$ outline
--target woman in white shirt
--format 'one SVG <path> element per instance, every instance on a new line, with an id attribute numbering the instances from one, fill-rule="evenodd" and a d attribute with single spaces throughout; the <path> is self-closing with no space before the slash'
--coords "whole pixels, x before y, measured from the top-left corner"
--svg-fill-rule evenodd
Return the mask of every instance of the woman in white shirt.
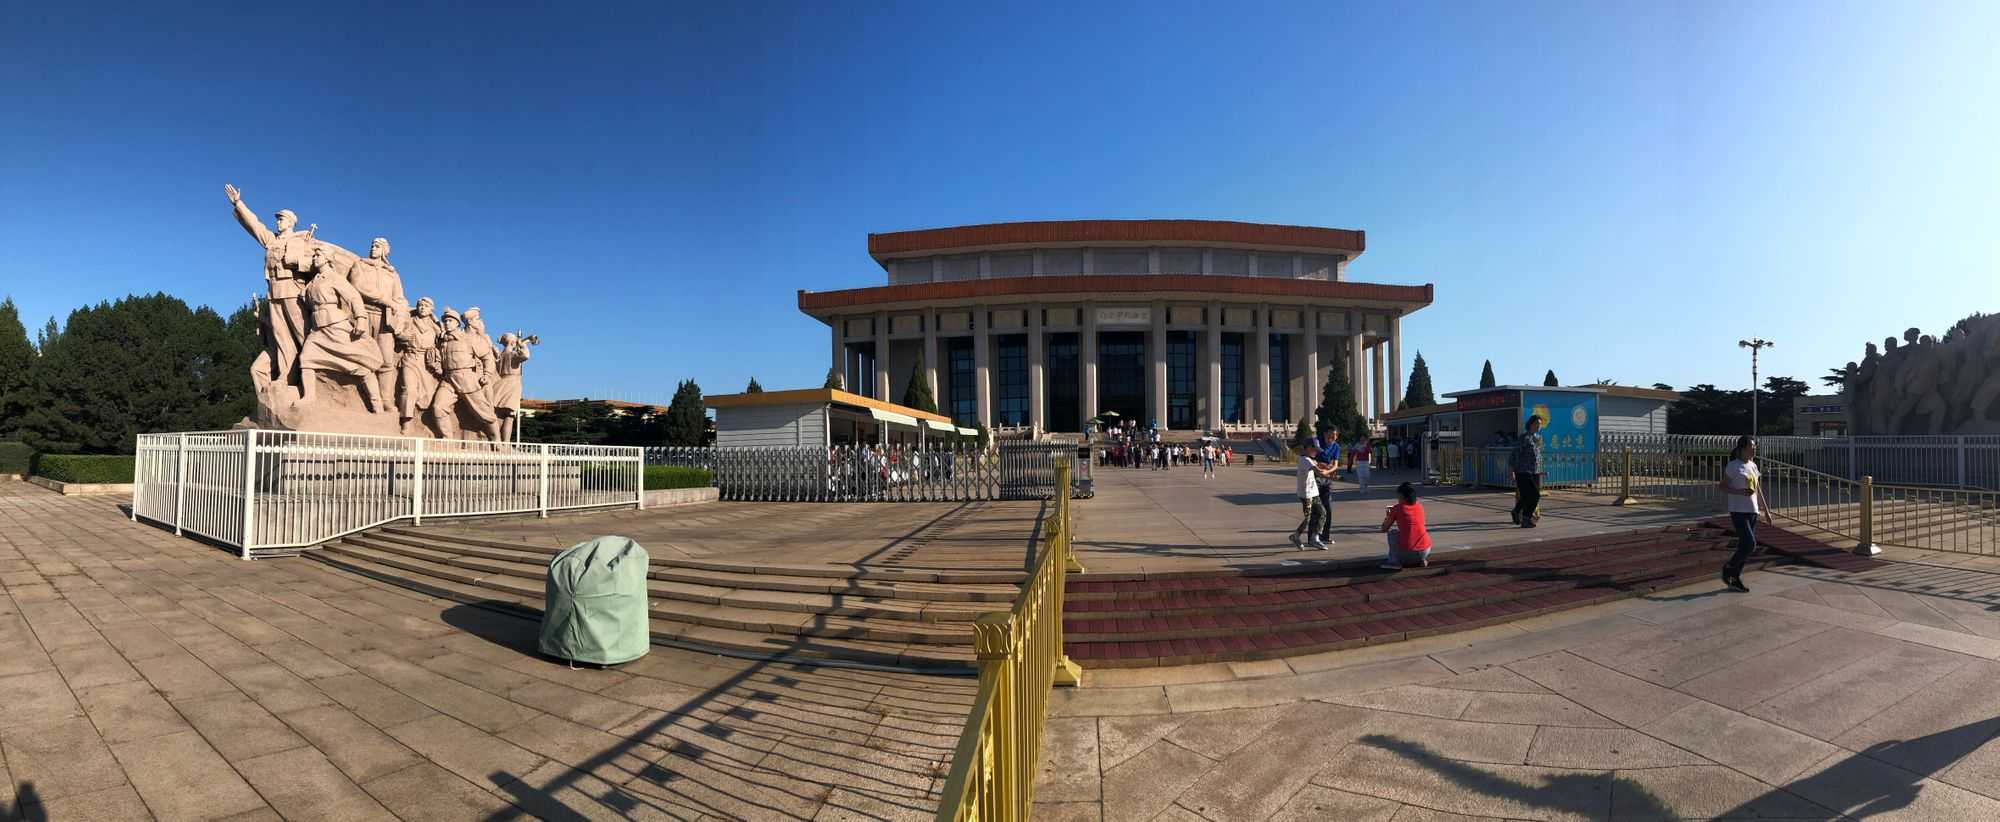
<path id="1" fill-rule="evenodd" d="M 1761 489 L 1760 472 L 1755 460 L 1757 444 L 1751 436 L 1743 435 L 1731 452 L 1731 460 L 1723 470 L 1719 485 L 1726 496 L 1733 529 L 1738 539 L 1737 549 L 1722 571 L 1722 580 L 1729 588 L 1741 592 L 1749 592 L 1741 579 L 1742 570 L 1755 547 L 1755 525 L 1760 512 L 1768 525 L 1770 521 L 1768 506 Z"/>

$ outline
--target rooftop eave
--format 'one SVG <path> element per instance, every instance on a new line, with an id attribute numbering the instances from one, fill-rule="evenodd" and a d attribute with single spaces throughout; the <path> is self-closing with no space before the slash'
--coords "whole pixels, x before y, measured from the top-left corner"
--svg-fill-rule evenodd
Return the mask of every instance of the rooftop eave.
<path id="1" fill-rule="evenodd" d="M 1247 298 L 1329 300 L 1355 305 L 1398 309 L 1406 315 L 1432 303 L 1434 285 L 1399 285 L 1340 281 L 1285 279 L 1216 275 L 1074 275 L 1058 277 L 1013 277 L 895 285 L 817 292 L 797 291 L 798 307 L 802 312 L 819 319 L 866 310 L 888 310 L 982 301 L 998 302 L 1061 301 L 1098 298 L 1153 300 L 1162 299 L 1241 300 Z"/>

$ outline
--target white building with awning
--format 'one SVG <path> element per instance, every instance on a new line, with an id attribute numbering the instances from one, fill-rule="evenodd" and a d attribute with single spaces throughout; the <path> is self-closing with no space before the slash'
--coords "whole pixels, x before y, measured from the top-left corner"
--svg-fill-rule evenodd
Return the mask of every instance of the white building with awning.
<path id="1" fill-rule="evenodd" d="M 960 441 L 977 435 L 977 430 L 955 426 L 948 417 L 839 390 L 823 388 L 716 395 L 705 397 L 705 405 L 714 410 L 717 447 L 821 447 L 868 444 L 918 445 Z"/>

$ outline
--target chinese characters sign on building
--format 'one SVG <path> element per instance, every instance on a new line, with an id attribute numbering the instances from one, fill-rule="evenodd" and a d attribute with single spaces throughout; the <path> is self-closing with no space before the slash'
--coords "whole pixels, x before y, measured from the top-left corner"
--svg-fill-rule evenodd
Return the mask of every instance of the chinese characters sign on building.
<path id="1" fill-rule="evenodd" d="M 1151 325 L 1153 319 L 1151 307 L 1098 307 L 1096 311 L 1095 321 L 1099 325 Z"/>

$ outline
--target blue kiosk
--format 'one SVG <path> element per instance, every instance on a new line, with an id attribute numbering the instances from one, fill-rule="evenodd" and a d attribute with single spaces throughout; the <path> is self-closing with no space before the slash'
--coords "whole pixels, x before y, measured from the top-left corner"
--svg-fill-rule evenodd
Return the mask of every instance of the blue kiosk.
<path id="1" fill-rule="evenodd" d="M 1456 401 L 1464 460 L 1464 476 L 1490 487 L 1513 487 L 1513 476 L 1508 464 L 1510 454 L 1530 415 L 1543 419 L 1545 486 L 1595 482 L 1599 436 L 1599 397 L 1605 392 L 1602 388 L 1505 385 L 1443 395 Z"/>

